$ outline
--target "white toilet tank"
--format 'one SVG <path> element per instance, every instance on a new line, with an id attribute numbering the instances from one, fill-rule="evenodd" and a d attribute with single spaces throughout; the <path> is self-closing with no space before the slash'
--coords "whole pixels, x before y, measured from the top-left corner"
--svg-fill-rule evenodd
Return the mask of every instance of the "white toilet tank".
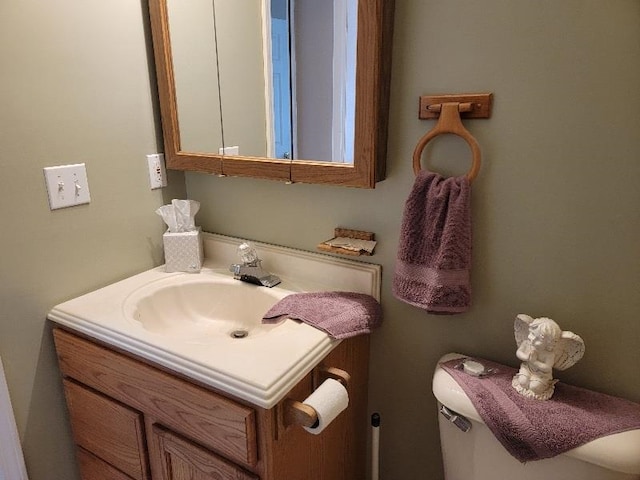
<path id="1" fill-rule="evenodd" d="M 454 413 L 462 416 L 470 422 L 471 428 L 466 433 L 440 413 L 439 422 L 441 444 L 446 480 L 640 480 L 640 430 L 633 430 L 602 437 L 553 458 L 529 462 L 524 464 L 509 454 L 485 424 L 469 398 L 455 380 L 443 369 L 438 365 L 433 376 L 433 392 L 439 403 L 438 407 L 444 406 Z M 457 354 L 448 354 L 441 358 L 439 363 L 465 356 Z"/>

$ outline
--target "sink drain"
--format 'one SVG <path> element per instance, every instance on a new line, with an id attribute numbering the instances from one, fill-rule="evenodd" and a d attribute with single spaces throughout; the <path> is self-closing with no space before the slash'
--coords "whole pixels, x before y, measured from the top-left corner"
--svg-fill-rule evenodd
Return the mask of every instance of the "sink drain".
<path id="1" fill-rule="evenodd" d="M 231 337 L 235 339 L 239 339 L 247 337 L 249 334 L 250 333 L 246 330 L 236 330 L 232 332 L 231 333 Z"/>

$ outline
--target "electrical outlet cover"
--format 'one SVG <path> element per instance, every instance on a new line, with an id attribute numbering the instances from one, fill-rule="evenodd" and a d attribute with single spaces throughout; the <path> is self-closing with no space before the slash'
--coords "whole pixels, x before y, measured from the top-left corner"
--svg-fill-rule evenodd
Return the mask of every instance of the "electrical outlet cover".
<path id="1" fill-rule="evenodd" d="M 162 188 L 167 186 L 167 179 L 163 153 L 157 154 L 150 154 L 146 156 L 148 165 L 150 184 L 151 189 L 155 189 Z"/>

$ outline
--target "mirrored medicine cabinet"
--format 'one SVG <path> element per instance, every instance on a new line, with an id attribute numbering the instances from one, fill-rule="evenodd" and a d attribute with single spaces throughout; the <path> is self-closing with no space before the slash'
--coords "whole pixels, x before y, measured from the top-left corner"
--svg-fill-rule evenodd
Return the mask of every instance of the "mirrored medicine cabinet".
<path id="1" fill-rule="evenodd" d="M 223 175 L 263 178 L 298 183 L 329 184 L 370 188 L 384 178 L 385 169 L 394 0 L 149 0 L 149 5 L 167 168 Z"/>

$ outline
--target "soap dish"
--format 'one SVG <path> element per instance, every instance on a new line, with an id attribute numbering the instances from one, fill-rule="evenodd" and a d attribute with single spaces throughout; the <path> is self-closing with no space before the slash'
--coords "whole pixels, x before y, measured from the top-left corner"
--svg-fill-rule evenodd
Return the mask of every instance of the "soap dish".
<path id="1" fill-rule="evenodd" d="M 376 245 L 375 234 L 371 232 L 361 231 L 337 227 L 334 231 L 334 237 L 321 243 L 317 247 L 318 250 L 346 255 L 357 256 L 365 255 L 370 256 L 372 255 Z"/>

